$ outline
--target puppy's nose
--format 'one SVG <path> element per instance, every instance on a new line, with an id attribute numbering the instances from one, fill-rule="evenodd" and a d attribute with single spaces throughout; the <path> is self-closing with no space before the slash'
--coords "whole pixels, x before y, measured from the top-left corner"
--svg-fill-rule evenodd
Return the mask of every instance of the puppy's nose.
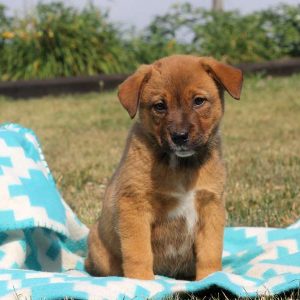
<path id="1" fill-rule="evenodd" d="M 174 143 L 175 144 L 179 146 L 181 146 L 185 144 L 186 142 L 187 144 L 188 138 L 188 132 L 186 131 L 182 132 L 175 132 L 171 134 L 171 138 Z"/>

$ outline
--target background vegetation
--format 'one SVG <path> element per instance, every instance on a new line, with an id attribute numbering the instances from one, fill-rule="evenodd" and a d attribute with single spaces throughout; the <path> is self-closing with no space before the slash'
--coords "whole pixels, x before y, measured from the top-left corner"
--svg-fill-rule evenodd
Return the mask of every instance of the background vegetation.
<path id="1" fill-rule="evenodd" d="M 290 77 L 276 78 L 246 78 L 241 100 L 237 101 L 227 96 L 225 114 L 222 127 L 224 156 L 228 172 L 226 191 L 228 218 L 228 225 L 269 226 L 284 227 L 294 222 L 300 217 L 300 141 L 299 137 L 300 127 L 299 117 L 300 113 L 300 75 Z M 3 98 L 0 102 L 0 120 L 16 122 L 33 129 L 40 138 L 46 158 L 64 198 L 86 224 L 90 224 L 95 221 L 101 209 L 101 202 L 106 184 L 119 162 L 129 127 L 132 123 L 126 111 L 121 107 L 115 92 L 100 94 L 88 94 L 81 96 L 46 97 L 38 100 L 27 100 L 11 101 Z"/>
<path id="2" fill-rule="evenodd" d="M 199 55 L 212 55 L 221 60 L 232 63 L 268 60 L 286 57 L 300 57 L 300 5 L 296 6 L 281 5 L 272 9 L 253 13 L 246 15 L 241 15 L 238 11 L 224 12 L 211 12 L 198 7 L 193 7 L 187 3 L 173 6 L 167 14 L 158 16 L 141 32 L 134 30 L 127 31 L 111 22 L 108 14 L 91 5 L 82 10 L 68 7 L 58 1 L 48 4 L 38 4 L 30 14 L 22 17 L 18 16 L 8 17 L 3 6 L 0 7 L 0 80 L 10 80 L 40 78 L 48 78 L 62 76 L 93 75 L 99 73 L 123 73 L 132 72 L 140 63 L 148 63 L 163 56 L 175 53 L 187 53 Z"/>

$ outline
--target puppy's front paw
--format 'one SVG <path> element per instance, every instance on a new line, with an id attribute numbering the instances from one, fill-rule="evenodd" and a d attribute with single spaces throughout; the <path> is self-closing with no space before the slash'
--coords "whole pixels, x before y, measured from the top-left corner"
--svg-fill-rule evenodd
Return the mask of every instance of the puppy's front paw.
<path id="1" fill-rule="evenodd" d="M 125 272 L 124 276 L 130 278 L 144 280 L 154 280 L 154 273 L 150 271 L 149 272 L 134 270 L 130 271 Z"/>
<path id="2" fill-rule="evenodd" d="M 214 269 L 210 268 L 211 269 L 203 269 L 199 271 L 198 270 L 196 276 L 195 280 L 198 281 L 203 279 L 215 272 L 220 271 L 218 268 Z"/>

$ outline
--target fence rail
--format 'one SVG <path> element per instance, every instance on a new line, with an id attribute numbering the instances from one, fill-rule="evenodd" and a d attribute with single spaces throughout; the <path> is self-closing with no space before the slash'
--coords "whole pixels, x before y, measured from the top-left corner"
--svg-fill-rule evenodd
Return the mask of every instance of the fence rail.
<path id="1" fill-rule="evenodd" d="M 12 99 L 40 97 L 48 95 L 52 95 L 76 93 L 98 92 L 106 90 L 110 90 L 116 88 L 128 75 L 124 74 L 114 75 L 108 75 L 100 74 L 102 75 L 61 78 L 38 80 L 26 80 L 16 81 L 0 82 L 0 95 L 11 97 Z M 300 58 L 296 58 L 296 59 L 282 60 L 257 63 L 247 63 L 236 65 L 240 68 L 247 74 L 260 73 L 274 76 L 289 75 L 296 73 L 300 73 Z"/>
<path id="2" fill-rule="evenodd" d="M 290 59 L 278 60 L 256 63 L 246 63 L 238 64 L 237 66 L 242 69 L 245 73 L 264 73 L 268 75 L 277 76 L 291 75 L 295 73 L 300 73 L 300 58 L 293 58 L 295 59 Z"/>

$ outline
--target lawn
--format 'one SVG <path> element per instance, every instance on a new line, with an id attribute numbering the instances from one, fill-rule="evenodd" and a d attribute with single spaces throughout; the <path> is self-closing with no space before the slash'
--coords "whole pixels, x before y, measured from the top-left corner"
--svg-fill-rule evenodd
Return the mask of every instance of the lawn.
<path id="1" fill-rule="evenodd" d="M 226 102 L 226 110 L 222 127 L 224 156 L 228 172 L 226 191 L 228 218 L 228 225 L 271 226 L 285 226 L 297 220 L 300 214 L 300 74 L 291 77 L 275 78 L 264 78 L 258 77 L 246 78 L 241 100 L 237 101 L 227 97 Z M 32 129 L 36 132 L 42 144 L 46 158 L 64 198 L 86 224 L 92 224 L 99 214 L 106 184 L 117 165 L 120 158 L 128 130 L 132 122 L 119 103 L 115 91 L 109 93 L 51 97 L 36 99 L 13 101 L 4 98 L 0 99 L 0 122 L 15 122 Z"/>

